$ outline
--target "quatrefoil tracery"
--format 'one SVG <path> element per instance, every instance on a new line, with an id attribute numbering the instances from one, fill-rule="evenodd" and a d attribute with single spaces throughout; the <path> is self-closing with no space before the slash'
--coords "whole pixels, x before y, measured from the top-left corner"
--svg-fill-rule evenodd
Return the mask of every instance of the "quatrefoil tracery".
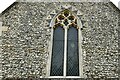
<path id="1" fill-rule="evenodd" d="M 77 23 L 77 19 L 72 13 L 71 11 L 70 13 L 70 11 L 66 9 L 66 10 L 63 11 L 56 17 L 55 22 L 54 28 L 59 27 L 69 27 L 67 28 L 72 27 L 76 27 L 78 29 Z"/>

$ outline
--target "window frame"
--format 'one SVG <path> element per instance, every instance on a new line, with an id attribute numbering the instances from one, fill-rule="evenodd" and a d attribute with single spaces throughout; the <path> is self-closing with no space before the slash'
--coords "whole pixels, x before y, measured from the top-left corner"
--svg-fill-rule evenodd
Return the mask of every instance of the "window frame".
<path id="1" fill-rule="evenodd" d="M 53 25 L 54 27 L 56 17 L 62 12 L 62 11 L 55 16 L 53 18 L 51 21 L 50 25 L 51 31 L 51 39 L 49 45 L 49 53 L 47 67 L 46 73 L 47 73 L 45 77 L 48 78 L 83 78 L 83 63 L 82 59 L 83 61 L 82 56 L 82 48 L 81 43 L 82 45 L 82 40 L 83 40 L 81 31 L 82 25 L 81 21 L 78 17 L 77 15 L 70 11 L 70 13 L 72 13 L 75 17 L 77 19 L 78 33 L 78 46 L 79 50 L 78 48 L 79 52 L 78 50 L 79 54 L 79 76 L 66 76 L 66 72 L 67 58 L 67 35 L 68 27 L 67 26 L 63 26 L 65 34 L 64 32 L 64 41 L 65 39 L 64 44 L 64 62 L 63 66 L 64 64 L 63 71 L 63 76 L 50 76 L 51 66 L 52 53 L 53 41 L 54 29 Z"/>

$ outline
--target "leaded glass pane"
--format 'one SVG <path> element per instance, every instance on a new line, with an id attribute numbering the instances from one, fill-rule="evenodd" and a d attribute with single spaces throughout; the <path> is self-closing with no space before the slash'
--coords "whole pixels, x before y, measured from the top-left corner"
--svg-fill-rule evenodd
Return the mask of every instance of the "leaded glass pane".
<path id="1" fill-rule="evenodd" d="M 51 64 L 51 68 L 50 75 L 53 76 L 63 76 L 63 70 L 64 56 L 64 29 L 61 27 L 56 27 L 54 30 L 53 43 L 52 57 Z"/>
<path id="2" fill-rule="evenodd" d="M 79 60 L 78 47 L 78 30 L 74 27 L 70 27 L 68 30 L 67 46 L 67 70 L 66 68 L 67 72 L 67 76 L 79 76 Z"/>

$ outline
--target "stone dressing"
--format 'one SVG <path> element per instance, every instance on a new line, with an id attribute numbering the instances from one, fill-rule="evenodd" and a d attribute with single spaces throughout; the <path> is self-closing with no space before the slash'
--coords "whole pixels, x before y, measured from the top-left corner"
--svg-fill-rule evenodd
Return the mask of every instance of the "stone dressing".
<path id="1" fill-rule="evenodd" d="M 2 68 L 2 76 L 3 78 L 14 77 L 24 78 L 33 77 L 38 78 L 42 77 L 46 77 L 47 71 L 47 64 L 49 53 L 49 43 L 51 39 L 51 28 L 50 23 L 53 17 L 58 14 L 66 8 L 68 8 L 64 6 L 69 5 L 69 10 L 75 12 L 73 13 L 77 14 L 82 23 L 83 27 L 81 28 L 82 36 L 83 37 L 81 47 L 82 45 L 82 54 L 83 60 L 82 64 L 83 68 L 83 78 L 118 78 L 118 25 L 118 15 L 117 11 L 113 8 L 109 2 L 107 3 L 101 2 L 97 3 L 93 2 L 66 2 L 68 3 L 62 2 L 37 2 L 33 3 L 25 2 L 18 2 L 1 16 L 2 18 L 3 26 L 8 26 L 8 27 L 7 31 L 3 31 L 1 37 L 2 42 L 0 47 L 2 51 L 1 50 Z"/>

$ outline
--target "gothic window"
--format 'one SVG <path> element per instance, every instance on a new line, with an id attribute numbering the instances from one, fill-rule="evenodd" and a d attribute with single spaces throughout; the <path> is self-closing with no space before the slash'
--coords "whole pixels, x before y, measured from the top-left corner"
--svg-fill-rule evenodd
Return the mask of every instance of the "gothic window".
<path id="1" fill-rule="evenodd" d="M 82 74 L 80 70 L 83 68 L 79 65 L 82 65 L 80 61 L 80 55 L 81 53 L 79 43 L 80 40 L 79 39 L 80 29 L 78 23 L 78 18 L 70 11 L 66 9 L 66 10 L 63 11 L 55 17 L 54 23 L 54 27 L 52 28 L 53 34 L 52 32 L 53 36 L 52 42 L 51 45 L 52 43 L 51 51 L 52 49 L 51 53 L 50 62 L 50 66 L 49 71 L 50 69 L 49 76 L 60 76 L 64 77 L 71 76 L 76 76 L 80 77 L 81 73 Z"/>

